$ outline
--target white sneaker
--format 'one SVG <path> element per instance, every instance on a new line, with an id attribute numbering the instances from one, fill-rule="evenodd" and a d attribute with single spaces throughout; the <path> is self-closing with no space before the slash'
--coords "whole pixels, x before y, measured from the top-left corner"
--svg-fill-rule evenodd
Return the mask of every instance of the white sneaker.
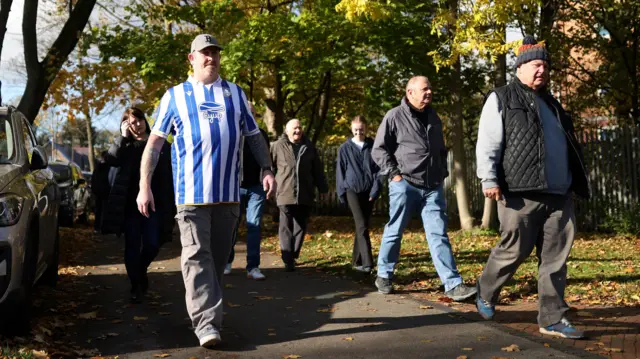
<path id="1" fill-rule="evenodd" d="M 205 337 L 200 338 L 200 346 L 209 349 L 214 347 L 219 343 L 221 342 L 221 338 L 220 333 L 216 331 L 212 333 L 204 336 Z"/>
<path id="2" fill-rule="evenodd" d="M 233 264 L 229 263 L 227 264 L 226 265 L 224 271 L 224 275 L 229 275 L 231 273 L 232 269 L 232 265 Z"/>
<path id="3" fill-rule="evenodd" d="M 259 268 L 254 268 L 252 269 L 247 274 L 247 278 L 260 281 L 261 280 L 265 280 L 266 278 L 261 272 Z"/>

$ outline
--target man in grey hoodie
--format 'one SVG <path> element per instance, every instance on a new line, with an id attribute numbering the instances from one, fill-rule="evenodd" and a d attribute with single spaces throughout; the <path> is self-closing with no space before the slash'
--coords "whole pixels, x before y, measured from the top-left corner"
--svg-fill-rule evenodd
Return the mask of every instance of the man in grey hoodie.
<path id="1" fill-rule="evenodd" d="M 570 309 L 564 299 L 567 271 L 566 262 L 575 236 L 575 215 L 571 191 L 588 199 L 589 195 L 588 181 L 580 146 L 575 136 L 572 122 L 561 106 L 547 90 L 551 60 L 544 43 L 537 43 L 533 37 L 526 36 L 519 50 L 515 65 L 517 76 L 511 84 L 495 89 L 487 99 L 481 115 L 476 152 L 477 158 L 477 175 L 481 179 L 484 196 L 498 201 L 498 214 L 500 219 L 501 240 L 493 250 L 478 282 L 477 308 L 480 315 L 487 320 L 492 319 L 495 313 L 495 306 L 502 286 L 513 276 L 520 264 L 528 258 L 535 246 L 539 263 L 538 273 L 539 310 L 538 321 L 541 333 L 566 338 L 579 339 L 585 334 L 572 326 L 564 314 Z"/>
<path id="2" fill-rule="evenodd" d="M 471 297 L 476 293 L 476 288 L 465 286 L 456 266 L 447 232 L 447 211 L 443 185 L 444 179 L 448 176 L 447 165 L 447 151 L 444 141 L 442 123 L 435 110 L 430 106 L 432 99 L 432 91 L 430 81 L 425 76 L 416 76 L 409 80 L 406 87 L 406 96 L 402 100 L 400 105 L 390 110 L 385 116 L 377 132 L 372 151 L 372 157 L 381 170 L 381 174 L 389 176 L 390 219 L 384 230 L 379 253 L 377 278 L 375 283 L 380 293 L 389 294 L 393 292 L 393 273 L 399 257 L 402 234 L 414 213 L 419 212 L 422 219 L 430 252 L 434 266 L 445 288 L 445 295 L 456 301 L 461 301 Z"/>

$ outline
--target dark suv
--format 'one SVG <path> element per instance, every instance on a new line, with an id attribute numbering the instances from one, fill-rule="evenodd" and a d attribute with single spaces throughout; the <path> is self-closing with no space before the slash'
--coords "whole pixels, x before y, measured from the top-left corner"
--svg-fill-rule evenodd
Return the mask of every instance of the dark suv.
<path id="1" fill-rule="evenodd" d="M 71 227 L 75 224 L 77 220 L 86 222 L 90 196 L 86 181 L 82 175 L 80 168 L 76 165 L 72 163 L 62 162 L 54 162 L 48 165 L 53 170 L 56 181 L 61 191 L 61 203 L 59 215 L 59 222 L 61 226 L 67 227 Z"/>

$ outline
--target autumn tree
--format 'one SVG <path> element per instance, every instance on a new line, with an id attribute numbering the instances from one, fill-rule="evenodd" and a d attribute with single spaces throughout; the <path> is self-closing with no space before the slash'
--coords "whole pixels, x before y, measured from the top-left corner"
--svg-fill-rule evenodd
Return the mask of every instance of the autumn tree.
<path id="1" fill-rule="evenodd" d="M 79 37 L 87 23 L 97 0 L 79 0 L 70 5 L 71 9 L 68 17 L 56 39 L 43 56 L 39 56 L 38 51 L 39 40 L 36 27 L 38 8 L 40 1 L 34 0 L 32 1 L 24 1 L 24 6 L 22 24 L 22 29 L 24 41 L 24 57 L 27 76 L 26 89 L 17 108 L 26 116 L 29 121 L 33 122 L 40 109 L 50 85 L 77 44 Z M 6 29 L 6 22 L 3 17 L 6 5 L 10 7 L 12 1 L 4 0 L 0 5 L 0 29 Z"/>

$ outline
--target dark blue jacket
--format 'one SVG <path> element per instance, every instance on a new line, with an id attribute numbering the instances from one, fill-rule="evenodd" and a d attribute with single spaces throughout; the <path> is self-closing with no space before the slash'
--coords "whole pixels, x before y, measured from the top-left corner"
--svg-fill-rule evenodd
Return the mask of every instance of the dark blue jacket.
<path id="1" fill-rule="evenodd" d="M 359 193 L 368 192 L 370 198 L 376 199 L 380 195 L 381 183 L 379 177 L 379 168 L 372 159 L 371 154 L 374 140 L 370 138 L 365 138 L 364 145 L 361 150 L 350 138 L 339 148 L 337 161 L 336 186 L 339 198 L 342 203 L 346 203 L 346 192 L 349 190 Z"/>

